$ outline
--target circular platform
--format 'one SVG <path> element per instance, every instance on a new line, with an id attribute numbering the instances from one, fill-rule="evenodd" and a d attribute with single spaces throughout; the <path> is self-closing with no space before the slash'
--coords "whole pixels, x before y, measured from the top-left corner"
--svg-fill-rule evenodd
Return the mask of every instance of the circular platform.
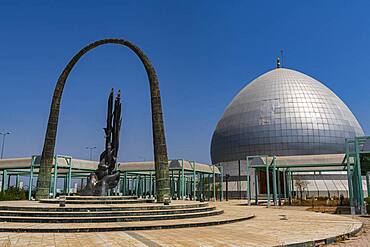
<path id="1" fill-rule="evenodd" d="M 84 232 L 119 231 L 163 229 L 193 227 L 225 224 L 250 219 L 254 215 L 243 215 L 239 217 L 231 217 L 222 210 L 215 207 L 206 202 L 180 201 L 175 201 L 168 205 L 152 203 L 153 200 L 123 197 L 66 197 L 66 207 L 59 207 L 59 199 L 48 199 L 37 202 L 28 201 L 14 202 L 4 202 L 0 203 L 0 222 L 7 222 L 7 224 L 0 224 L 0 231 L 5 232 Z"/>

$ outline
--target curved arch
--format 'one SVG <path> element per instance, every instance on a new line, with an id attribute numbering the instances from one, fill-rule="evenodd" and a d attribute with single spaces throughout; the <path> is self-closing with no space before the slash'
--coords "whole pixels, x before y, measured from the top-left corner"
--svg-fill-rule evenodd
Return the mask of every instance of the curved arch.
<path id="1" fill-rule="evenodd" d="M 81 49 L 69 62 L 59 77 L 54 91 L 45 138 L 40 164 L 39 175 L 37 185 L 36 198 L 39 199 L 48 197 L 55 146 L 61 99 L 65 83 L 71 71 L 80 58 L 89 51 L 99 46 L 106 44 L 116 44 L 125 46 L 129 48 L 139 57 L 145 68 L 149 80 L 151 100 L 152 120 L 152 125 L 154 152 L 156 179 L 156 194 L 158 202 L 163 202 L 163 199 L 170 196 L 168 159 L 162 111 L 160 92 L 156 73 L 149 59 L 137 46 L 126 40 L 120 39 L 103 39 L 90 44 Z"/>

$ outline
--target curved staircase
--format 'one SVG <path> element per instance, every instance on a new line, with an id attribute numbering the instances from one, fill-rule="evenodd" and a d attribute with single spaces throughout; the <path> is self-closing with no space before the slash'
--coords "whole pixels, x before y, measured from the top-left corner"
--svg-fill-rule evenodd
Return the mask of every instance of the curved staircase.
<path id="1" fill-rule="evenodd" d="M 66 207 L 59 207 L 59 199 L 47 199 L 36 202 L 23 201 L 22 203 L 13 202 L 3 203 L 0 204 L 0 222 L 8 222 L 6 223 L 0 223 L 0 231 L 13 232 L 79 232 L 102 231 L 120 231 L 161 229 L 204 226 L 224 224 L 245 220 L 254 216 L 249 215 L 241 217 L 229 216 L 224 214 L 224 210 L 218 209 L 214 206 L 208 203 L 175 201 L 169 205 L 157 204 L 151 199 L 142 199 L 135 197 L 123 197 L 119 196 L 103 197 L 86 197 L 70 196 L 65 199 Z"/>
<path id="2" fill-rule="evenodd" d="M 153 199 L 143 199 L 139 198 L 136 196 L 67 196 L 65 200 L 67 204 L 124 204 L 145 203 L 152 203 L 156 201 Z M 61 199 L 42 199 L 38 202 L 45 203 L 55 203 L 59 204 L 60 200 Z"/>

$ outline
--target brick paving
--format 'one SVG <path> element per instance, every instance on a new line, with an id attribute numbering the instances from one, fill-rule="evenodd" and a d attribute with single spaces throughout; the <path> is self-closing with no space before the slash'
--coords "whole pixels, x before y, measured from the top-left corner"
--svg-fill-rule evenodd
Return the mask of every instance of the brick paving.
<path id="1" fill-rule="evenodd" d="M 217 208 L 223 209 L 230 215 L 254 214 L 256 218 L 240 222 L 225 225 L 191 228 L 121 232 L 75 233 L 0 233 L 0 246 L 278 246 L 322 239 L 344 234 L 357 229 L 362 225 L 358 218 L 349 217 L 303 211 L 272 208 L 239 206 L 238 202 L 233 201 L 216 203 Z M 360 241 L 357 240 L 363 238 L 363 233 L 360 236 L 351 240 L 332 246 L 347 246 L 344 244 L 353 244 L 348 246 L 367 246 L 368 237 Z M 364 232 L 369 227 L 366 223 Z M 208 218 L 219 217 L 220 216 L 213 216 Z M 363 217 L 361 221 L 366 221 Z"/>

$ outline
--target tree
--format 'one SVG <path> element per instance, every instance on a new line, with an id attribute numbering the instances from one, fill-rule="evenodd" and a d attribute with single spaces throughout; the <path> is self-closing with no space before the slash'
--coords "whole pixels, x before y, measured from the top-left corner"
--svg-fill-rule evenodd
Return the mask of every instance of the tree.
<path id="1" fill-rule="evenodd" d="M 307 189 L 309 182 L 305 180 L 302 180 L 300 176 L 296 176 L 298 177 L 295 177 L 295 186 L 299 192 L 300 194 L 300 199 L 301 203 L 303 199 L 303 192 L 306 188 Z"/>

